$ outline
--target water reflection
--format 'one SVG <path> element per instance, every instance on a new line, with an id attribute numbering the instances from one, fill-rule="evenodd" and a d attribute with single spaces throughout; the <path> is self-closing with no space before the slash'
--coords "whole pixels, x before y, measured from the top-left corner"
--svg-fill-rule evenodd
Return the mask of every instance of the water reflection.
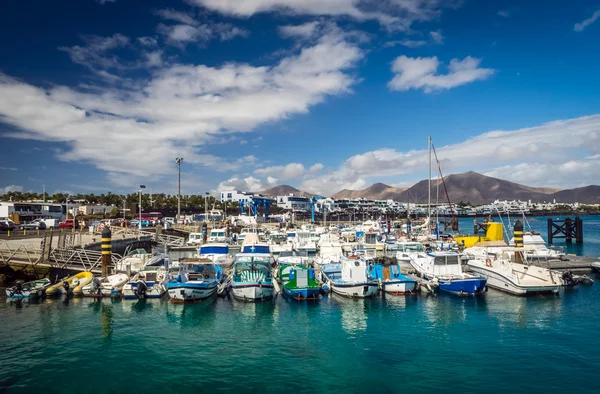
<path id="1" fill-rule="evenodd" d="M 486 300 L 487 295 L 475 296 L 467 296 L 463 297 L 449 294 L 442 293 L 434 297 L 432 296 L 422 297 L 421 307 L 425 318 L 434 326 L 438 325 L 447 326 L 459 323 L 465 323 L 469 312 L 475 313 L 479 310 L 487 310 L 488 301 Z"/>
<path id="2" fill-rule="evenodd" d="M 508 324 L 515 324 L 520 328 L 526 328 L 531 325 L 541 328 L 550 326 L 554 320 L 560 319 L 563 313 L 563 303 L 562 296 L 552 295 L 539 295 L 524 297 L 511 296 L 497 291 L 490 290 L 487 295 L 488 299 L 488 312 L 489 316 L 498 320 L 501 327 Z"/>
<path id="3" fill-rule="evenodd" d="M 211 329 L 214 325 L 216 316 L 214 300 L 208 300 L 208 302 L 204 302 L 191 304 L 184 304 L 166 303 L 166 315 L 168 323 L 177 324 L 183 328 L 201 326 L 205 329 Z"/>
<path id="4" fill-rule="evenodd" d="M 330 298 L 332 298 L 340 309 L 341 313 L 341 320 L 342 328 L 350 335 L 354 335 L 362 331 L 363 333 L 367 328 L 367 313 L 365 308 L 365 304 L 374 300 L 354 299 L 350 299 L 335 295 Z"/>
<path id="5" fill-rule="evenodd" d="M 101 308 L 101 318 L 102 336 L 106 339 L 111 339 L 113 330 L 112 326 L 113 320 L 113 314 L 112 305 L 109 303 L 102 303 Z"/>

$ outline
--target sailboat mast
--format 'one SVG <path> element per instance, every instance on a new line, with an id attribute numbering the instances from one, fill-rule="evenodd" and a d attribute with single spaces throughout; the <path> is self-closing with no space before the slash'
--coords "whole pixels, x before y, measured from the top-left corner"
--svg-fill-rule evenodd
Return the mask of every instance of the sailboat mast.
<path id="1" fill-rule="evenodd" d="M 429 219 L 431 216 L 431 163 L 432 165 L 431 158 L 431 136 L 428 136 L 428 154 L 429 166 L 428 187 L 428 206 L 427 210 Z"/>

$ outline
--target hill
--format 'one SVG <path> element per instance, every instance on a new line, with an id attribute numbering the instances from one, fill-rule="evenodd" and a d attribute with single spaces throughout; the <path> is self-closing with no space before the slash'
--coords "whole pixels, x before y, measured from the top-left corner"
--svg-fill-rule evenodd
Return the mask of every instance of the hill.
<path id="1" fill-rule="evenodd" d="M 557 202 L 562 203 L 577 202 L 587 204 L 600 204 L 600 186 L 594 185 L 572 189 L 558 191 L 558 192 L 551 194 L 551 198 Z"/>
<path id="2" fill-rule="evenodd" d="M 332 198 L 336 199 L 351 198 L 362 198 L 380 200 L 392 199 L 397 200 L 399 195 L 407 188 L 398 188 L 381 183 L 377 183 L 365 189 L 361 190 L 352 190 L 344 189 L 332 195 Z"/>
<path id="3" fill-rule="evenodd" d="M 310 193 L 302 191 L 291 186 L 287 185 L 280 185 L 274 187 L 257 192 L 259 194 L 266 195 L 272 197 L 283 196 L 287 195 L 292 194 L 299 196 L 313 197 L 315 195 Z"/>

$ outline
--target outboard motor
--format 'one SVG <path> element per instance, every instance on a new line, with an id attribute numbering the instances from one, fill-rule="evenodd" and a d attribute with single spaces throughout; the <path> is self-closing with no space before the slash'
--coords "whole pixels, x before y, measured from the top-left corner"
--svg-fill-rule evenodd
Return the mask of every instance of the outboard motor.
<path id="1" fill-rule="evenodd" d="M 97 295 L 101 295 L 101 282 L 98 278 L 94 277 L 94 278 L 92 281 L 92 292 L 90 293 L 96 293 Z"/>
<path id="2" fill-rule="evenodd" d="M 564 285 L 568 286 L 577 284 L 570 270 L 569 271 L 568 269 L 563 272 L 562 277 Z"/>
<path id="3" fill-rule="evenodd" d="M 63 288 L 64 288 L 66 293 L 68 294 L 69 292 L 70 286 L 68 281 L 63 281 Z"/>
<path id="4" fill-rule="evenodd" d="M 145 299 L 147 296 L 147 291 L 148 287 L 146 283 L 143 279 L 138 279 L 135 293 L 138 298 L 141 299 Z"/>

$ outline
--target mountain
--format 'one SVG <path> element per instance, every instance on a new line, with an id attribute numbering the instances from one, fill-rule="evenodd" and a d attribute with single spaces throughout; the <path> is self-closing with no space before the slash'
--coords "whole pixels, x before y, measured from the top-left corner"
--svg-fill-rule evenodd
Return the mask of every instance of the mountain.
<path id="1" fill-rule="evenodd" d="M 559 203 L 577 202 L 585 204 L 600 204 L 600 186 L 594 185 L 589 186 L 566 190 L 562 190 L 555 193 L 551 194 L 552 199 Z"/>
<path id="2" fill-rule="evenodd" d="M 280 185 L 268 189 L 257 192 L 257 194 L 260 194 L 272 197 L 283 196 L 287 195 L 292 194 L 299 196 L 313 197 L 315 195 L 310 193 L 302 191 L 291 186 L 287 185 Z"/>
<path id="3" fill-rule="evenodd" d="M 332 198 L 336 199 L 351 198 L 362 198 L 380 200 L 392 199 L 397 200 L 399 195 L 407 188 L 398 188 L 381 183 L 377 183 L 365 189 L 361 190 L 352 190 L 344 189 L 332 195 Z"/>
<path id="4" fill-rule="evenodd" d="M 466 202 L 473 204 L 483 204 L 490 203 L 496 200 L 515 200 L 538 202 L 550 202 L 554 200 L 559 203 L 600 203 L 600 186 L 589 186 L 575 189 L 565 190 L 543 187 L 531 187 L 473 172 L 454 174 L 444 177 L 444 180 L 451 203 Z M 423 180 L 407 189 L 394 188 L 379 182 L 364 190 L 342 190 L 331 197 L 337 198 L 348 198 L 391 199 L 398 201 L 414 203 L 426 203 L 428 199 L 428 180 Z M 438 181 L 434 179 L 431 183 L 431 192 L 432 202 L 436 201 Z M 443 184 L 439 180 L 439 203 L 446 203 L 446 197 Z"/>

